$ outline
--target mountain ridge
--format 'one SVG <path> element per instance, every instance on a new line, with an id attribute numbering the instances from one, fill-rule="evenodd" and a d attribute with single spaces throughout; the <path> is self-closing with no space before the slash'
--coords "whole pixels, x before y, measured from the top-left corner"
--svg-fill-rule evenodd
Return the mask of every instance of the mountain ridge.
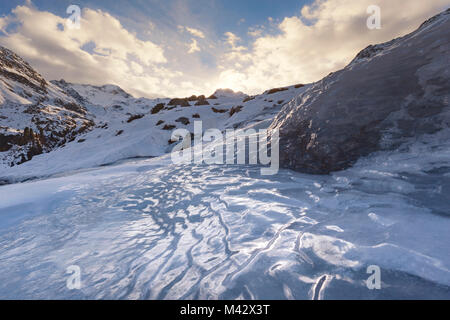
<path id="1" fill-rule="evenodd" d="M 450 8 L 428 20 L 415 31 L 409 34 L 382 44 L 372 45 L 361 51 L 349 65 L 317 82 L 284 107 L 272 123 L 271 128 L 280 130 L 280 160 L 283 167 L 307 173 L 324 174 L 349 168 L 361 158 L 377 151 L 390 150 L 397 148 L 408 139 L 417 137 L 424 134 L 432 134 L 450 125 L 450 80 L 449 67 L 450 45 L 448 41 L 450 26 Z"/>
<path id="2" fill-rule="evenodd" d="M 342 125 L 343 131 L 348 129 L 350 145 L 364 145 L 363 150 L 354 152 L 354 146 L 344 151 L 340 150 L 345 144 L 335 137 L 343 136 L 333 129 L 326 121 L 336 121 L 330 118 L 320 122 L 327 114 L 337 116 L 336 110 L 323 110 L 318 118 L 313 114 L 319 110 L 309 112 L 309 117 L 292 116 L 309 108 L 298 108 L 305 98 L 312 102 L 323 97 L 323 89 L 338 81 L 342 75 L 383 56 L 410 34 L 382 44 L 368 46 L 359 52 L 347 67 L 330 75 L 315 83 L 270 89 L 259 95 L 252 96 L 226 89 L 218 89 L 210 96 L 194 96 L 183 98 L 136 98 L 115 84 L 99 86 L 69 83 L 62 79 L 47 81 L 25 61 L 9 49 L 1 48 L 0 71 L 0 163 L 7 166 L 21 165 L 44 153 L 52 152 L 70 145 L 88 142 L 106 143 L 100 138 L 111 137 L 111 150 L 103 153 L 123 152 L 123 157 L 144 156 L 158 156 L 170 151 L 170 131 L 164 128 L 187 128 L 192 131 L 192 125 L 195 119 L 203 120 L 206 128 L 241 128 L 259 122 L 270 121 L 270 117 L 276 117 L 270 128 L 279 128 L 281 132 L 282 165 L 287 168 L 312 173 L 327 173 L 349 167 L 362 156 L 379 149 L 383 136 L 376 132 L 363 141 L 358 140 L 359 130 L 353 130 L 350 123 Z M 450 11 L 449 9 L 425 21 L 412 35 L 427 30 L 446 19 Z M 145 136 L 152 143 L 145 148 L 140 144 L 135 151 L 129 150 L 123 137 L 136 141 Z M 318 152 L 310 152 L 321 138 L 326 126 L 330 132 L 329 143 L 321 144 L 325 149 Z M 120 156 L 108 156 L 103 161 L 90 163 L 97 166 L 103 162 L 120 160 Z M 348 98 L 355 92 L 348 88 L 337 92 L 348 92 Z M 342 158 L 328 156 L 332 153 L 345 154 Z M 370 131 L 376 124 L 366 123 L 365 127 Z M 300 149 L 302 154 L 288 152 L 294 148 Z M 355 88 L 361 83 L 361 78 L 354 82 Z M 299 159 L 306 159 L 304 163 L 294 164 Z M 340 109 L 347 97 L 342 97 Z M 159 136 L 159 141 L 154 141 L 153 136 Z M 120 142 L 120 148 L 112 141 Z M 350 77 L 349 83 L 355 80 Z M 365 93 L 360 93 L 360 99 Z M 286 138 L 290 134 L 292 139 Z"/>

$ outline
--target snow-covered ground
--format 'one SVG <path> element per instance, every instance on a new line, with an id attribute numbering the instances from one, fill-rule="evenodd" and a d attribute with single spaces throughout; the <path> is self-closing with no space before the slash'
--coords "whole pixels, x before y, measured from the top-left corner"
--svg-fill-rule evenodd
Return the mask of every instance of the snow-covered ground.
<path id="1" fill-rule="evenodd" d="M 168 156 L 132 161 L 43 180 L 0 186 L 0 298 L 82 299 L 86 298 L 137 299 L 242 299 L 441 298 L 450 299 L 450 272 L 448 195 L 450 191 L 450 142 L 438 134 L 411 143 L 394 152 L 375 154 L 361 160 L 351 169 L 327 176 L 306 175 L 283 169 L 276 176 L 264 177 L 257 166 L 219 165 L 173 165 Z M 366 286 L 368 265 L 378 265 L 381 269 L 382 290 L 369 290 Z M 81 290 L 69 290 L 65 284 L 69 276 L 66 271 L 72 264 L 81 268 Z"/>
<path id="2" fill-rule="evenodd" d="M 172 150 L 174 145 L 168 144 L 174 129 L 185 129 L 193 133 L 195 121 L 202 121 L 203 132 L 212 128 L 221 130 L 238 128 L 242 128 L 266 121 L 268 126 L 276 114 L 281 110 L 282 106 L 301 93 L 310 86 L 294 86 L 286 87 L 284 91 L 263 94 L 246 99 L 246 95 L 225 90 L 218 90 L 215 94 L 218 99 L 208 99 L 209 105 L 195 106 L 196 101 L 190 102 L 190 107 L 172 106 L 167 105 L 170 99 L 149 99 L 128 97 L 125 92 L 118 92 L 120 88 L 112 86 L 96 87 L 81 85 L 70 86 L 89 101 L 85 104 L 89 114 L 96 123 L 96 127 L 92 130 L 65 145 L 50 152 L 36 156 L 30 161 L 14 167 L 0 163 L 0 181 L 14 182 L 29 179 L 114 163 L 121 160 L 142 157 L 154 157 L 163 155 Z M 167 104 L 164 109 L 155 114 L 151 113 L 152 108 L 159 103 Z M 128 123 L 128 119 L 134 115 L 143 115 L 141 118 Z M 230 115 L 232 108 L 241 106 L 240 111 Z M 182 118 L 189 120 L 188 124 L 177 121 Z M 164 131 L 166 125 L 175 127 Z"/>

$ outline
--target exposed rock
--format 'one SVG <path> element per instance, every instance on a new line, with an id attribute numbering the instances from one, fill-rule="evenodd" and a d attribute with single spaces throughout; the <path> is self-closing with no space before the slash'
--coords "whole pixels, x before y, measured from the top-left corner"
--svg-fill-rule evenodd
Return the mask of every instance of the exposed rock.
<path id="1" fill-rule="evenodd" d="M 175 121 L 175 122 L 182 123 L 184 125 L 188 125 L 190 124 L 190 120 L 188 118 L 184 117 L 181 117 L 176 120 Z"/>
<path id="2" fill-rule="evenodd" d="M 167 131 L 175 129 L 177 127 L 174 125 L 168 125 L 166 124 L 163 128 L 163 130 L 167 130 Z"/>
<path id="3" fill-rule="evenodd" d="M 284 107 L 270 127 L 280 129 L 280 161 L 282 166 L 306 173 L 324 174 L 347 168 L 361 157 L 376 151 L 396 148 L 407 139 L 435 132 L 450 125 L 450 82 L 449 65 L 450 47 L 444 40 L 449 38 L 450 22 L 450 15 L 448 10 L 411 34 L 381 45 L 371 46 L 360 52 L 350 65 L 316 83 Z"/>
<path id="4" fill-rule="evenodd" d="M 210 103 L 206 100 L 205 96 L 201 96 L 200 98 L 199 96 L 198 102 L 194 105 L 197 106 L 210 105 Z"/>
<path id="5" fill-rule="evenodd" d="M 130 123 L 136 120 L 141 119 L 146 115 L 140 114 L 136 114 L 138 115 L 134 115 L 130 116 L 130 117 L 127 121 L 127 123 Z"/>
<path id="6" fill-rule="evenodd" d="M 232 107 L 232 108 L 229 113 L 230 114 L 230 118 L 231 117 L 235 114 L 240 112 L 243 108 L 243 106 L 236 106 Z"/>
<path id="7" fill-rule="evenodd" d="M 114 105 L 110 107 L 117 110 L 124 110 L 123 106 L 119 105 Z"/>
<path id="8" fill-rule="evenodd" d="M 276 93 L 286 91 L 290 89 L 286 88 L 273 88 L 275 89 L 271 89 L 266 92 L 267 95 L 270 95 Z"/>
<path id="9" fill-rule="evenodd" d="M 170 100 L 168 104 L 170 106 L 174 106 L 189 107 L 190 105 L 189 100 L 185 98 L 186 99 L 175 98 L 171 100 Z"/>
<path id="10" fill-rule="evenodd" d="M 229 110 L 223 109 L 218 109 L 214 107 L 212 107 L 212 111 L 215 113 L 227 113 L 228 111 Z"/>
<path id="11" fill-rule="evenodd" d="M 55 104 L 68 110 L 78 113 L 82 115 L 86 115 L 86 109 L 82 106 L 78 105 L 77 103 L 71 102 L 66 102 L 58 98 L 54 100 Z"/>
<path id="12" fill-rule="evenodd" d="M 164 103 L 160 103 L 156 105 L 152 108 L 151 113 L 152 114 L 156 114 L 160 112 L 160 111 L 164 109 L 165 105 Z"/>

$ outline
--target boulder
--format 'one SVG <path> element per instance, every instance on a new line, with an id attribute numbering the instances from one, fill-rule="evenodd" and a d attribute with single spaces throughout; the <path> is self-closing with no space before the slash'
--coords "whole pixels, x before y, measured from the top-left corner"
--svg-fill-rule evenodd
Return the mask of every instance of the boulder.
<path id="1" fill-rule="evenodd" d="M 176 106 L 189 107 L 190 105 L 189 100 L 185 98 L 183 99 L 177 98 L 173 98 L 175 99 L 170 100 L 168 104 L 170 106 Z"/>
<path id="2" fill-rule="evenodd" d="M 350 167 L 360 158 L 376 151 L 391 150 L 396 148 L 408 139 L 425 134 L 431 134 L 450 126 L 450 71 L 449 67 L 450 47 L 448 43 L 450 24 L 450 11 L 447 10 L 423 25 L 413 33 L 380 45 L 370 46 L 358 54 L 356 58 L 343 70 L 333 73 L 306 89 L 302 94 L 286 105 L 275 119 L 269 129 L 280 129 L 280 163 L 283 167 L 306 173 L 325 174 Z"/>

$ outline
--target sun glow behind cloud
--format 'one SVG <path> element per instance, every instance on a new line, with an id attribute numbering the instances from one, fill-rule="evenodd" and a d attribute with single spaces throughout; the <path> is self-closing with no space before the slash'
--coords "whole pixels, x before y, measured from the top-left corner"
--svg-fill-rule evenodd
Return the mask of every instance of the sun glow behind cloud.
<path id="1" fill-rule="evenodd" d="M 10 13 L 0 19 L 0 44 L 13 50 L 22 56 L 49 79 L 63 78 L 70 82 L 97 84 L 114 83 L 137 96 L 188 96 L 192 94 L 209 94 L 221 86 L 254 94 L 272 87 L 315 81 L 329 73 L 343 67 L 362 49 L 368 45 L 385 41 L 414 30 L 427 18 L 444 9 L 449 0 L 410 0 L 406 3 L 387 0 L 318 0 L 298 12 L 292 12 L 291 16 L 277 20 L 267 17 L 266 25 L 254 25 L 240 33 L 229 31 L 219 34 L 209 25 L 202 25 L 203 21 L 185 21 L 181 24 L 175 24 L 172 32 L 165 31 L 165 42 L 152 39 L 159 27 L 155 21 L 146 21 L 138 34 L 126 29 L 120 18 L 100 9 L 84 8 L 82 12 L 81 30 L 72 30 L 64 27 L 66 19 L 50 12 L 37 10 L 31 3 L 17 7 Z M 380 6 L 382 11 L 382 29 L 370 30 L 366 27 L 367 7 L 373 4 Z M 241 25 L 246 19 L 240 19 L 235 25 Z"/>

